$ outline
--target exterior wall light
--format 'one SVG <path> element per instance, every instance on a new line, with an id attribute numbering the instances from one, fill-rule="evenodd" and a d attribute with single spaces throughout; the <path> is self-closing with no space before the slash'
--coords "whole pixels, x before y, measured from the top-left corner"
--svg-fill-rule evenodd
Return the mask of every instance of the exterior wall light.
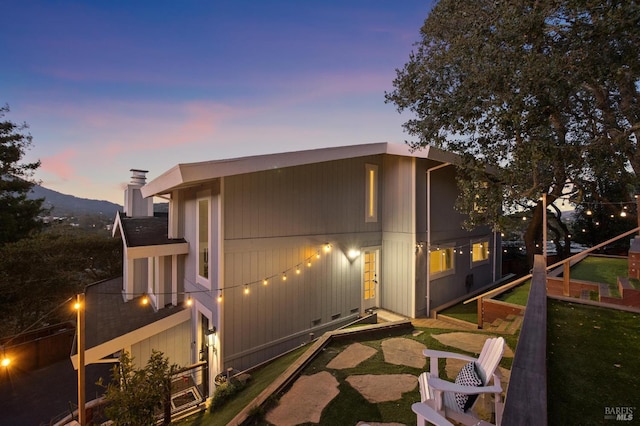
<path id="1" fill-rule="evenodd" d="M 359 256 L 360 256 L 360 251 L 356 249 L 350 249 L 347 253 L 347 257 L 351 260 L 353 261 L 354 260 Z"/>

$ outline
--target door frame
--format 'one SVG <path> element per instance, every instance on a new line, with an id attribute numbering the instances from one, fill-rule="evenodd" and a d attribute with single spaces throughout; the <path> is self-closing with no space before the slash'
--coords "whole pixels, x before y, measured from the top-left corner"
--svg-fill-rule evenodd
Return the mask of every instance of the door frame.
<path id="1" fill-rule="evenodd" d="M 380 307 L 380 276 L 381 278 L 380 268 L 381 246 L 373 246 L 371 247 L 364 247 L 361 251 L 362 254 L 361 259 L 361 270 L 360 274 L 361 278 L 361 288 L 360 292 L 361 306 L 361 311 L 364 312 L 368 309 Z M 365 274 L 367 271 L 367 254 L 372 252 L 375 256 L 374 267 L 374 298 L 364 299 L 365 289 Z"/>

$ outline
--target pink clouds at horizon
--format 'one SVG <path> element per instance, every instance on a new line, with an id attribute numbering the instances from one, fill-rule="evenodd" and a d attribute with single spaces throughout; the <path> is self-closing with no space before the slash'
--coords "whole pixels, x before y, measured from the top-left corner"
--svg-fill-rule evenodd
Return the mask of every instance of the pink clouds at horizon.
<path id="1" fill-rule="evenodd" d="M 76 175 L 76 171 L 72 165 L 73 159 L 77 158 L 78 152 L 72 148 L 67 148 L 62 151 L 54 155 L 41 158 L 41 164 L 40 168 L 42 171 L 55 176 L 63 180 L 70 180 L 74 179 Z"/>

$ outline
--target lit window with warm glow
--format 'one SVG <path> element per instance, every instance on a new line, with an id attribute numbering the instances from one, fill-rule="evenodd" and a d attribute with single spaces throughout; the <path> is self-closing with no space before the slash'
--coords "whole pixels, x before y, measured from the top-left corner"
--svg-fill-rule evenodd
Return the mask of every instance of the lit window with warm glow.
<path id="1" fill-rule="evenodd" d="M 378 165 L 366 164 L 365 167 L 366 176 L 365 177 L 366 181 L 365 200 L 365 222 L 377 222 L 378 216 Z"/>
<path id="2" fill-rule="evenodd" d="M 431 275 L 453 271 L 454 265 L 454 248 L 439 248 L 431 251 L 430 250 L 429 257 L 430 273 Z"/>
<path id="3" fill-rule="evenodd" d="M 489 246 L 488 241 L 481 241 L 472 244 L 472 262 L 476 263 L 477 262 L 483 262 L 489 260 Z"/>

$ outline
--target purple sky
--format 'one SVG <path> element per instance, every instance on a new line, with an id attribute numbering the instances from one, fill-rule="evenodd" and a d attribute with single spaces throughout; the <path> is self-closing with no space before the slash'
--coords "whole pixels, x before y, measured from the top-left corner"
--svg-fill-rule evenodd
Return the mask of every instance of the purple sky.
<path id="1" fill-rule="evenodd" d="M 298 0 L 106 1 L 9 0 L 3 4 L 0 20 L 0 104 L 10 104 L 9 120 L 28 123 L 35 143 L 26 160 L 41 159 L 42 165 L 36 176 L 46 188 L 82 197 L 123 203 L 123 187 L 129 180 L 131 168 L 148 169 L 151 180 L 178 163 L 199 161 L 287 151 L 385 141 L 401 143 L 410 138 L 400 128 L 404 118 L 384 101 L 384 92 L 391 90 L 396 68 L 402 68 L 419 36 L 419 30 L 433 2 L 425 0 L 342 0 L 304 1 Z"/>

